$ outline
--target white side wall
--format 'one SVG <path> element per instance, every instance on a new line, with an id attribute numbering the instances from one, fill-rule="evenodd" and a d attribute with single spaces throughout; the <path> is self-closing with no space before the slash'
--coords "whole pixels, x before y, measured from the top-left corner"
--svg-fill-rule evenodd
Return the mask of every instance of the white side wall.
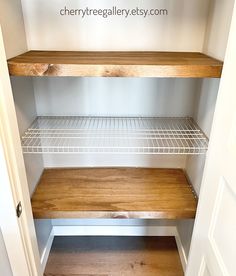
<path id="1" fill-rule="evenodd" d="M 210 137 L 212 121 L 213 119 L 216 102 L 217 98 L 220 79 L 203 79 L 198 81 L 199 83 L 195 96 L 194 118 L 195 120 L 208 138 Z M 199 195 L 204 167 L 205 163 L 205 156 L 201 155 L 195 156 L 188 156 L 186 164 L 186 169 L 187 173 L 197 195 Z"/>
<path id="2" fill-rule="evenodd" d="M 235 0 L 210 0 L 210 6 L 207 25 L 206 33 L 205 37 L 204 42 L 203 52 L 209 55 L 219 59 L 224 60 L 228 38 L 230 25 L 231 21 L 234 4 Z"/>
<path id="3" fill-rule="evenodd" d="M 43 220 L 35 220 L 35 224 L 36 232 L 38 240 L 39 253 L 42 261 L 42 257 L 45 253 L 49 237 L 50 234 L 52 230 L 52 225 L 51 220 L 41 219 Z"/>
<path id="4" fill-rule="evenodd" d="M 22 135 L 37 116 L 35 103 L 33 86 L 32 79 L 28 78 L 12 77 L 11 80 L 12 87 L 15 105 L 18 122 L 19 130 L 20 134 Z M 32 195 L 38 182 L 43 170 L 43 160 L 41 155 L 28 155 L 24 157 L 25 164 L 30 194 Z"/>
<path id="5" fill-rule="evenodd" d="M 1 229 L 0 227 L 0 275 L 9 276 L 13 276 L 9 261 L 6 250 L 5 245 L 2 234 Z"/>
<path id="6" fill-rule="evenodd" d="M 203 52 L 216 58 L 223 60 L 225 54 L 228 36 L 232 13 L 234 2 L 234 0 L 227 0 L 223 1 L 219 0 L 211 0 L 205 38 L 203 48 Z M 204 79 L 200 81 L 196 95 L 195 102 L 194 118 L 202 130 L 210 137 L 211 128 L 218 91 L 219 83 L 219 79 Z M 190 157 L 187 163 L 186 169 L 192 183 L 197 193 L 199 193 L 201 179 L 205 161 L 201 158 L 196 157 L 192 158 Z"/>
<path id="7" fill-rule="evenodd" d="M 0 22 L 2 29 L 4 42 L 5 46 L 5 50 L 7 58 L 10 58 L 26 51 L 27 49 L 26 39 L 25 32 L 23 16 L 22 11 L 21 2 L 17 0 L 8 1 L 6 0 L 1 0 L 0 3 Z"/>

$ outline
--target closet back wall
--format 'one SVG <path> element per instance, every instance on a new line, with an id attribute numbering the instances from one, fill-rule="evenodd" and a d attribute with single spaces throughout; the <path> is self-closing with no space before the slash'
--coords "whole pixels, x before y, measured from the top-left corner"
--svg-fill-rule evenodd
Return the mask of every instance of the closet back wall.
<path id="1" fill-rule="evenodd" d="M 90 0 L 86 1 L 80 0 L 76 0 L 72 1 L 68 0 L 22 0 L 24 18 L 28 45 L 29 49 L 54 50 L 127 50 L 188 51 L 201 51 L 203 46 L 209 1 L 203 0 L 180 0 L 176 1 L 168 0 L 147 0 L 143 1 L 135 0 Z M 59 11 L 65 7 L 69 9 L 83 9 L 87 7 L 91 9 L 106 9 L 114 7 L 125 9 L 135 9 L 136 7 L 147 9 L 168 9 L 168 16 L 149 16 L 145 19 L 140 16 L 131 16 L 127 18 L 116 16 L 107 18 L 103 18 L 99 16 L 93 16 L 81 18 L 80 16 L 61 16 Z"/>

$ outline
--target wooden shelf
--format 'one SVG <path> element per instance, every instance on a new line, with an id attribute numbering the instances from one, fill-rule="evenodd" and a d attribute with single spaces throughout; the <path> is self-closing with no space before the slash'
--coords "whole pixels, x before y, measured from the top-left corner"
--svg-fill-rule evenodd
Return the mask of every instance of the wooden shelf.
<path id="1" fill-rule="evenodd" d="M 181 169 L 155 169 L 133 168 L 90 168 L 88 169 L 46 169 L 43 174 L 35 192 L 32 198 L 32 206 L 34 218 L 38 219 L 55 218 L 140 218 L 181 219 L 194 218 L 196 210 L 197 203 L 193 193 L 184 173 Z"/>
<path id="2" fill-rule="evenodd" d="M 44 274 L 46 276 L 77 276 L 83 276 L 87 275 L 94 276 L 122 275 L 129 276 L 137 275 L 148 276 L 182 276 L 184 275 L 174 236 L 172 237 L 100 237 L 96 236 L 88 237 L 55 237 Z"/>
<path id="3" fill-rule="evenodd" d="M 79 76 L 83 77 L 88 76 L 111 77 L 173 77 L 196 78 L 219 78 L 221 74 L 223 63 L 204 54 L 192 52 L 88 52 L 56 51 L 30 51 L 8 60 L 9 71 L 11 76 Z"/>

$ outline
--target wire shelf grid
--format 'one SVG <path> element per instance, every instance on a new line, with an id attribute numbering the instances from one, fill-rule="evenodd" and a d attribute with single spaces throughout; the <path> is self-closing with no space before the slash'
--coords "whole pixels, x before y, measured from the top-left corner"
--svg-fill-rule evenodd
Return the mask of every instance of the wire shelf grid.
<path id="1" fill-rule="evenodd" d="M 123 154 L 127 153 L 138 154 L 205 154 L 208 146 L 208 140 L 204 134 L 195 123 L 192 118 L 171 118 L 149 117 L 90 117 L 68 116 L 59 116 L 53 117 L 43 116 L 37 118 L 26 132 L 22 138 L 22 147 L 24 153 L 108 153 Z"/>

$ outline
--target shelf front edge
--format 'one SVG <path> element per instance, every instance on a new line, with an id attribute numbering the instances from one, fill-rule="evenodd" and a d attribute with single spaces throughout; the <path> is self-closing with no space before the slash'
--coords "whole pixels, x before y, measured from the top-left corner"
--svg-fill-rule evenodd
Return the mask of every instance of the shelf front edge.
<path id="1" fill-rule="evenodd" d="M 195 210 L 184 210 L 179 211 L 177 210 L 155 211 L 98 211 L 53 211 L 45 210 L 45 212 L 42 210 L 37 211 L 34 207 L 33 212 L 34 219 L 78 219 L 86 218 L 89 219 L 194 219 L 196 214 Z"/>
<path id="2" fill-rule="evenodd" d="M 220 78 L 222 70 L 222 65 L 150 65 L 114 65 L 92 64 L 57 64 L 35 63 L 17 63 L 9 61 L 8 64 L 9 72 L 11 76 L 36 76 L 40 77 L 53 76 L 57 77 L 61 76 L 68 77 L 143 77 L 188 78 Z"/>

